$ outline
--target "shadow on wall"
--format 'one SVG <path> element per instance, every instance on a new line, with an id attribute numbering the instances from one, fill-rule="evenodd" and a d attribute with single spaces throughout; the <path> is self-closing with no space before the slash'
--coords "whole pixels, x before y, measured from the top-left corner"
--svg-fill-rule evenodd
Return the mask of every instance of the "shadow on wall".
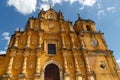
<path id="1" fill-rule="evenodd" d="M 1 80 L 2 80 L 1 76 L 0 79 Z"/>

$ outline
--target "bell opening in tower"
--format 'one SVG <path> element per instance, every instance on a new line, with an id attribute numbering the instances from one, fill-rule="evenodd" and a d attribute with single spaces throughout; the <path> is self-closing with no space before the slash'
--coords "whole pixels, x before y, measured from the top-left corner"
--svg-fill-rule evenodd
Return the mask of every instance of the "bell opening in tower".
<path id="1" fill-rule="evenodd" d="M 86 27 L 87 31 L 91 31 L 91 29 L 89 25 L 86 25 Z"/>

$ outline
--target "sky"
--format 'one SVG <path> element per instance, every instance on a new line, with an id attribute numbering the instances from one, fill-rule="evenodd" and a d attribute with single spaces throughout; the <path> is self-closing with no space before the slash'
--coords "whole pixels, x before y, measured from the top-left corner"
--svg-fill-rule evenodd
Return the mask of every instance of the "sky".
<path id="1" fill-rule="evenodd" d="M 65 20 L 69 20 L 73 22 L 73 26 L 74 24 L 74 23 L 78 18 L 77 14 L 80 14 L 80 17 L 84 19 L 90 19 L 94 21 L 95 21 L 95 25 L 97 29 L 98 32 L 99 30 L 104 33 L 104 37 L 108 46 L 109 49 L 113 51 L 115 58 L 116 59 L 118 64 L 120 65 L 120 26 L 120 7 L 119 9 L 120 0 L 0 0 L 0 54 L 5 54 L 11 37 L 18 28 L 22 28 L 20 29 L 24 30 L 26 24 L 29 17 L 34 16 L 36 19 L 38 16 L 38 14 L 43 7 L 44 10 L 48 10 L 51 4 L 52 8 L 58 12 L 60 10 L 61 10 L 64 16 Z"/>

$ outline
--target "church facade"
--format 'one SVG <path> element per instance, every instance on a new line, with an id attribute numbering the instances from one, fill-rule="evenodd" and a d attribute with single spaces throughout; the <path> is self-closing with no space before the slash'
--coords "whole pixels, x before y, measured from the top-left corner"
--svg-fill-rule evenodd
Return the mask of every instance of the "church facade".
<path id="1" fill-rule="evenodd" d="M 76 20 L 74 25 L 72 25 L 72 22 L 64 20 L 64 18 L 61 11 L 57 12 L 54 9 L 50 8 L 49 10 L 45 11 L 42 9 L 38 15 L 38 18 L 30 17 L 25 27 L 25 31 L 20 31 L 20 29 L 13 34 L 10 41 L 6 54 L 7 55 L 1 55 L 0 58 L 0 74 L 1 80 L 120 80 L 120 72 L 118 64 L 117 64 L 112 51 L 108 49 L 107 45 L 102 32 L 96 30 L 95 24 L 93 20 L 88 20 L 82 19 L 79 15 L 77 20 Z"/>

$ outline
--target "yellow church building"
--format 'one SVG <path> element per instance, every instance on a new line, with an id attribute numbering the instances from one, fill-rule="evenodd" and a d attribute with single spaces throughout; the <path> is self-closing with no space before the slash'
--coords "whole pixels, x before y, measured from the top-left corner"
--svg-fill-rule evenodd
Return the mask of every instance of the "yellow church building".
<path id="1" fill-rule="evenodd" d="M 72 22 L 64 20 L 64 16 L 63 16 L 61 11 L 57 12 L 54 9 L 50 8 L 49 10 L 45 11 L 42 9 L 39 14 L 37 18 L 31 17 L 28 21 L 25 27 L 24 31 L 19 30 L 15 32 L 12 36 L 7 50 L 6 55 L 1 55 L 0 58 L 0 79 L 3 80 L 120 80 L 120 72 L 119 67 L 114 58 L 113 52 L 109 49 L 108 48 L 102 32 L 96 30 L 95 23 L 95 22 L 91 20 L 87 20 L 83 19 L 78 15 L 78 19 L 76 20 L 74 25 L 72 25 Z"/>

